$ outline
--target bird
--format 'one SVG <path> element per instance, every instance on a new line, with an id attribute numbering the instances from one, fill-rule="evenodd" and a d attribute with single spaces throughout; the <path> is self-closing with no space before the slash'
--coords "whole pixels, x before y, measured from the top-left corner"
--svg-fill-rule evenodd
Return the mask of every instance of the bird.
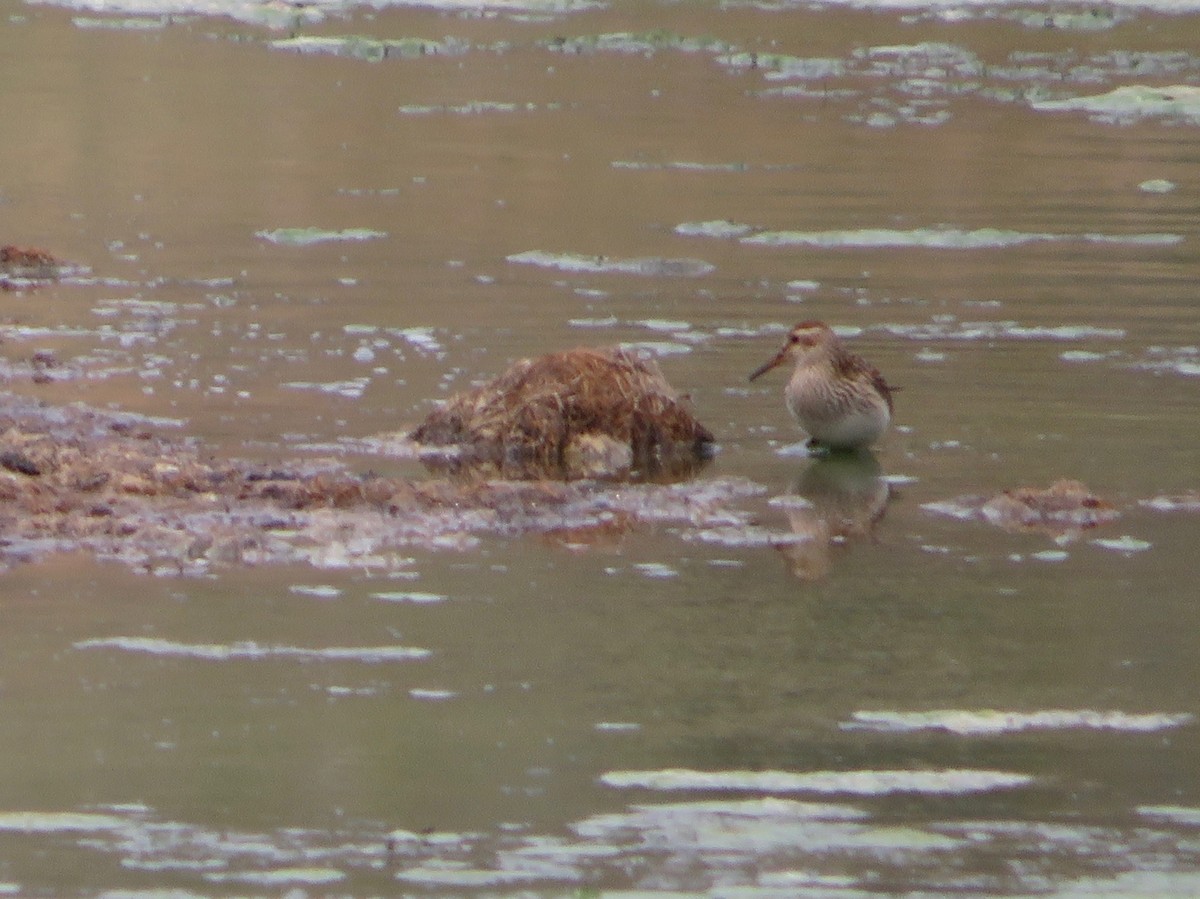
<path id="1" fill-rule="evenodd" d="M 790 362 L 794 368 L 785 390 L 785 402 L 799 425 L 809 435 L 808 448 L 819 451 L 851 451 L 864 449 L 878 440 L 892 421 L 894 390 L 877 369 L 860 356 L 850 351 L 829 326 L 821 321 L 807 320 L 792 328 L 782 349 L 748 377 L 751 382 L 780 365 Z"/>

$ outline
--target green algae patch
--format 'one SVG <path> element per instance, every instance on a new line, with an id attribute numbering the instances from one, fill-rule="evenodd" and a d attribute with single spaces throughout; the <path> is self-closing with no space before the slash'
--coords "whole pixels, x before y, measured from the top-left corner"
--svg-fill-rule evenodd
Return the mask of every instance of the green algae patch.
<path id="1" fill-rule="evenodd" d="M 1200 124 L 1200 87 L 1185 85 L 1158 87 L 1139 85 L 1126 85 L 1103 94 L 1061 99 L 1042 99 L 1031 102 L 1032 108 L 1038 111 L 1083 111 L 1102 121 L 1124 124 L 1146 118 L 1158 118 L 1179 123 Z"/>
<path id="2" fill-rule="evenodd" d="M 417 58 L 429 56 L 442 56 L 461 55 L 469 50 L 471 46 L 467 42 L 450 37 L 440 40 L 412 37 L 392 39 L 380 39 L 355 35 L 340 36 L 301 36 L 271 41 L 269 46 L 275 49 L 310 55 L 331 55 L 374 62 L 392 58 Z"/>
<path id="3" fill-rule="evenodd" d="M 1121 13 L 1112 8 L 1098 7 L 1075 11 L 1062 11 L 1018 10 L 1006 16 L 1027 28 L 1036 29 L 1088 32 L 1107 30 L 1130 19 L 1129 15 Z"/>
<path id="4" fill-rule="evenodd" d="M 687 237 L 733 238 L 740 238 L 750 233 L 754 229 L 749 225 L 723 220 L 711 220 L 699 222 L 685 222 L 676 226 L 675 231 L 679 235 Z"/>
<path id="5" fill-rule="evenodd" d="M 171 21 L 166 15 L 154 17 L 148 16 L 139 16 L 115 18 L 106 18 L 82 16 L 74 17 L 71 22 L 78 28 L 85 30 L 112 30 L 141 31 L 160 30 L 165 28 Z"/>
<path id="6" fill-rule="evenodd" d="M 1170 193 L 1176 189 L 1176 184 L 1170 180 L 1164 179 L 1149 179 L 1142 182 L 1138 185 L 1139 190 L 1145 193 L 1160 194 Z"/>
<path id="7" fill-rule="evenodd" d="M 690 37 L 666 30 L 654 30 L 645 32 L 617 32 L 575 37 L 559 36 L 542 42 L 543 46 L 552 51 L 568 54 L 578 54 L 594 52 L 613 52 L 629 54 L 649 54 L 661 51 L 729 53 L 732 45 L 710 36 Z"/>
<path id="8" fill-rule="evenodd" d="M 360 228 L 345 229 L 336 231 L 311 227 L 309 228 L 284 228 L 272 230 L 262 230 L 255 232 L 255 236 L 274 244 L 289 246 L 306 246 L 327 242 L 357 242 L 383 238 L 387 236 L 386 232 Z"/>
<path id="9" fill-rule="evenodd" d="M 769 246 L 811 246 L 831 248 L 921 247 L 943 249 L 969 249 L 1007 247 L 1044 239 L 1044 235 L 990 228 L 970 230 L 918 228 L 909 230 L 887 229 L 863 229 L 808 232 L 798 231 L 767 231 L 740 238 L 742 243 Z"/>
<path id="10" fill-rule="evenodd" d="M 588 256 L 577 254 L 559 254 L 533 250 L 507 256 L 506 261 L 516 264 L 530 265 L 578 274 L 629 274 L 646 276 L 699 277 L 709 274 L 715 270 L 715 266 L 701 259 L 650 257 L 616 258 L 604 256 Z"/>
<path id="11" fill-rule="evenodd" d="M 522 104 L 496 101 L 471 101 L 463 104 L 444 104 L 434 105 L 412 104 L 401 106 L 397 111 L 400 115 L 409 116 L 450 115 L 481 115 L 491 113 L 512 113 L 522 111 L 531 112 L 537 109 L 536 105 L 531 103 Z"/>

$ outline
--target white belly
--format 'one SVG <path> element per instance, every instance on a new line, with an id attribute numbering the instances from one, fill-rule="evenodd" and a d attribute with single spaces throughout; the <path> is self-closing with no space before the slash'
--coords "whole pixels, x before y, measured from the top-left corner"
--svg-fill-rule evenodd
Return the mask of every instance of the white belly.
<path id="1" fill-rule="evenodd" d="M 788 407 L 799 424 L 812 439 L 831 448 L 848 449 L 865 447 L 876 441 L 890 425 L 890 414 L 884 399 L 873 392 L 844 403 L 831 402 L 828 392 L 810 389 L 803 379 L 795 379 L 787 394 Z"/>
<path id="2" fill-rule="evenodd" d="M 873 443 L 884 433 L 890 422 L 890 416 L 885 407 L 852 411 L 836 419 L 799 422 L 808 434 L 819 443 L 836 448 L 851 448 L 864 447 Z"/>

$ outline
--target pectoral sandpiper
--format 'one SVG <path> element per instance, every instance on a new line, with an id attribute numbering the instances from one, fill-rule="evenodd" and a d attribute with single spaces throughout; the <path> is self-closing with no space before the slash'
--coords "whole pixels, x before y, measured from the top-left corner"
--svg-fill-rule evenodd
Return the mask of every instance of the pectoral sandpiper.
<path id="1" fill-rule="evenodd" d="M 750 381 L 789 361 L 795 367 L 785 390 L 786 404 L 799 424 L 809 436 L 809 447 L 833 450 L 851 450 L 867 447 L 878 439 L 889 425 L 893 409 L 892 389 L 876 368 L 848 349 L 828 325 L 820 321 L 808 320 L 797 325 L 790 331 L 784 347 L 770 360 L 750 375 Z"/>

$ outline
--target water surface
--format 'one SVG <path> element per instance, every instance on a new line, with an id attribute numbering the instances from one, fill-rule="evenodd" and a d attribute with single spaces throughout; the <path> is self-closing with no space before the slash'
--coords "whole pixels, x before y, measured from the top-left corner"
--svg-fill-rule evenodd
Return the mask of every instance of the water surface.
<path id="1" fill-rule="evenodd" d="M 1197 12 L 1183 5 L 615 3 L 278 7 L 254 4 L 27 4 L 6 9 L 0 30 L 7 138 L 0 143 L 0 240 L 42 246 L 89 269 L 50 286 L 0 292 L 4 389 L 55 404 L 79 402 L 173 420 L 216 453 L 268 460 L 336 456 L 359 470 L 425 478 L 415 461 L 371 451 L 369 437 L 415 425 L 434 402 L 527 356 L 585 343 L 644 346 L 717 434 L 722 449 L 696 486 L 729 478 L 754 487 L 680 518 L 530 537 L 482 534 L 459 550 L 406 546 L 387 568 L 213 565 L 196 577 L 153 576 L 71 553 L 5 570 L 0 885 L 9 893 L 217 895 L 676 891 L 758 895 L 1196 893 L 1200 869 L 1195 576 L 1197 404 Z M 781 401 L 782 377 L 745 381 L 796 320 L 829 320 L 898 385 L 896 425 L 872 458 L 849 464 L 807 459 Z M 1114 522 L 1082 533 L 1015 532 L 935 512 L 937 504 L 1077 478 L 1121 513 Z"/>

